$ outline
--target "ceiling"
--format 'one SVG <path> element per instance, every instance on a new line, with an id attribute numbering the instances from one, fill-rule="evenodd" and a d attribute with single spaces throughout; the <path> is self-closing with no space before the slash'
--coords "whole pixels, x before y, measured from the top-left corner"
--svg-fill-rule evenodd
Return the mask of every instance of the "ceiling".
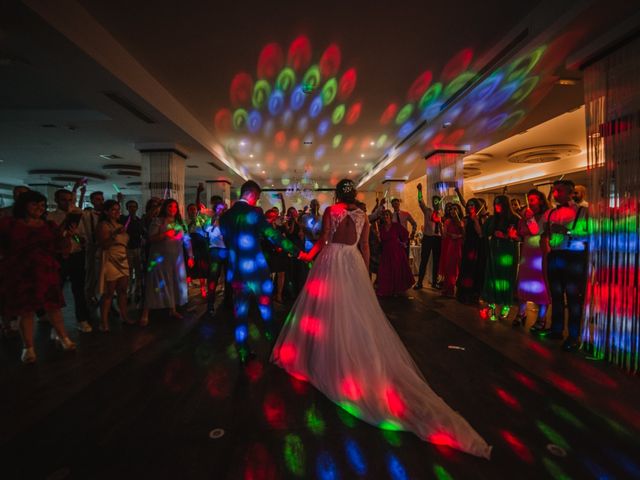
<path id="1" fill-rule="evenodd" d="M 131 181 L 103 170 L 102 154 L 115 154 L 123 158 L 116 163 L 141 165 L 136 145 L 149 142 L 180 144 L 189 156 L 188 182 L 221 177 L 235 183 L 249 177 L 279 187 L 305 174 L 325 188 L 346 175 L 359 180 L 364 188 L 376 189 L 385 178 L 412 178 L 420 173 L 423 154 L 436 148 L 459 147 L 475 152 L 580 105 L 582 86 L 558 87 L 555 81 L 565 75 L 564 60 L 585 38 L 599 34 L 632 9 L 628 1 L 562 1 L 566 14 L 557 16 L 557 1 L 402 2 L 390 8 L 388 2 L 325 2 L 321 5 L 298 2 L 234 2 L 205 7 L 199 2 L 150 2 L 115 0 L 66 0 L 64 10 L 41 0 L 14 2 L 0 21 L 0 57 L 18 59 L 0 64 L 0 176 L 7 182 L 42 180 L 28 175 L 30 168 L 60 168 L 97 171 L 108 176 L 103 185 L 125 185 Z M 149 124 L 104 97 L 104 92 L 113 91 L 154 121 Z"/>

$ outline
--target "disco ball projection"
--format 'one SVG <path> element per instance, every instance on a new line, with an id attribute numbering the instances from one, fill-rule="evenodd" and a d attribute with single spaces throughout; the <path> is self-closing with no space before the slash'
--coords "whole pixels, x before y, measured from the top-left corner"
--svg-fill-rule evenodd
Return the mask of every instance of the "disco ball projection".
<path id="1" fill-rule="evenodd" d="M 358 137 L 353 128 L 360 118 L 364 103 L 355 96 L 357 81 L 356 69 L 344 64 L 339 45 L 330 44 L 318 55 L 314 55 L 309 39 L 302 35 L 291 42 L 286 52 L 278 43 L 270 43 L 263 48 L 259 56 L 255 76 L 245 72 L 237 73 L 231 81 L 229 93 L 230 107 L 217 110 L 214 120 L 216 133 L 222 140 L 226 153 L 243 163 L 244 174 L 263 181 L 267 185 L 286 189 L 293 178 L 305 176 L 314 185 L 317 178 L 330 179 L 329 184 L 335 185 L 341 177 L 351 172 L 335 171 L 335 156 L 350 155 L 357 158 L 359 149 L 371 147 L 373 139 Z"/>

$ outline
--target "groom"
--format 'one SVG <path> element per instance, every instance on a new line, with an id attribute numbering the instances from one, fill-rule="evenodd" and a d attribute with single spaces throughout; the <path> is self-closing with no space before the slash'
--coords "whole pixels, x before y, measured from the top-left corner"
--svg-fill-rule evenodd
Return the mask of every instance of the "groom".
<path id="1" fill-rule="evenodd" d="M 267 239 L 287 252 L 296 256 L 299 252 L 292 242 L 284 237 L 267 222 L 262 209 L 256 206 L 261 193 L 261 187 L 254 181 L 246 181 L 241 188 L 241 198 L 227 211 L 220 218 L 220 230 L 229 253 L 227 279 L 233 290 L 234 314 L 236 321 L 235 337 L 237 349 L 242 363 L 246 362 L 250 352 L 247 346 L 248 334 L 247 321 L 251 297 L 255 298 L 262 318 L 266 325 L 266 337 L 273 335 L 272 318 L 272 299 L 273 285 L 266 259 L 260 245 L 261 237 Z"/>

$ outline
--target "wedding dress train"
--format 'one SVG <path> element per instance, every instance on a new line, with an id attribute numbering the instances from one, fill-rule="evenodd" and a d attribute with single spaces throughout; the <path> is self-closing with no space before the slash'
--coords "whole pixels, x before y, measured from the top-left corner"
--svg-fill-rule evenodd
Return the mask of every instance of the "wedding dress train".
<path id="1" fill-rule="evenodd" d="M 352 245 L 331 242 L 340 222 L 351 217 L 359 240 L 365 221 L 365 214 L 359 210 L 333 209 L 331 213 L 331 231 L 328 244 L 321 250 L 314 263 L 304 287 L 293 307 L 274 346 L 271 360 L 295 377 L 309 381 L 330 399 L 356 417 L 381 428 L 412 431 L 420 438 L 435 444 L 445 444 L 473 455 L 490 458 L 491 448 L 460 414 L 450 408 L 429 386 L 382 310 L 371 284 L 368 271 L 356 243 Z"/>

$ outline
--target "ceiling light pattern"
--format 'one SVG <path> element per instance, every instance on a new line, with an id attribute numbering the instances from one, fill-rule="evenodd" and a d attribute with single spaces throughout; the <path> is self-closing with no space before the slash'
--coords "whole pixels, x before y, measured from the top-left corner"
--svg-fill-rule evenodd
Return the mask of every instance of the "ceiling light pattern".
<path id="1" fill-rule="evenodd" d="M 342 53 L 338 45 L 332 43 L 318 57 L 314 57 L 309 39 L 301 35 L 289 45 L 286 55 L 278 43 L 270 43 L 264 47 L 258 57 L 255 78 L 247 72 L 236 73 L 230 84 L 230 106 L 217 111 L 214 117 L 215 129 L 229 155 L 248 164 L 246 158 L 261 158 L 266 166 L 286 178 L 288 172 L 295 168 L 328 172 L 332 169 L 324 158 L 339 153 L 348 155 L 364 144 L 368 149 L 373 141 L 369 138 L 364 142 L 350 134 L 350 128 L 358 122 L 364 105 L 353 96 L 357 81 L 357 69 L 348 67 L 341 69 L 343 64 Z M 244 173 L 248 175 L 257 173 L 244 166 Z"/>

